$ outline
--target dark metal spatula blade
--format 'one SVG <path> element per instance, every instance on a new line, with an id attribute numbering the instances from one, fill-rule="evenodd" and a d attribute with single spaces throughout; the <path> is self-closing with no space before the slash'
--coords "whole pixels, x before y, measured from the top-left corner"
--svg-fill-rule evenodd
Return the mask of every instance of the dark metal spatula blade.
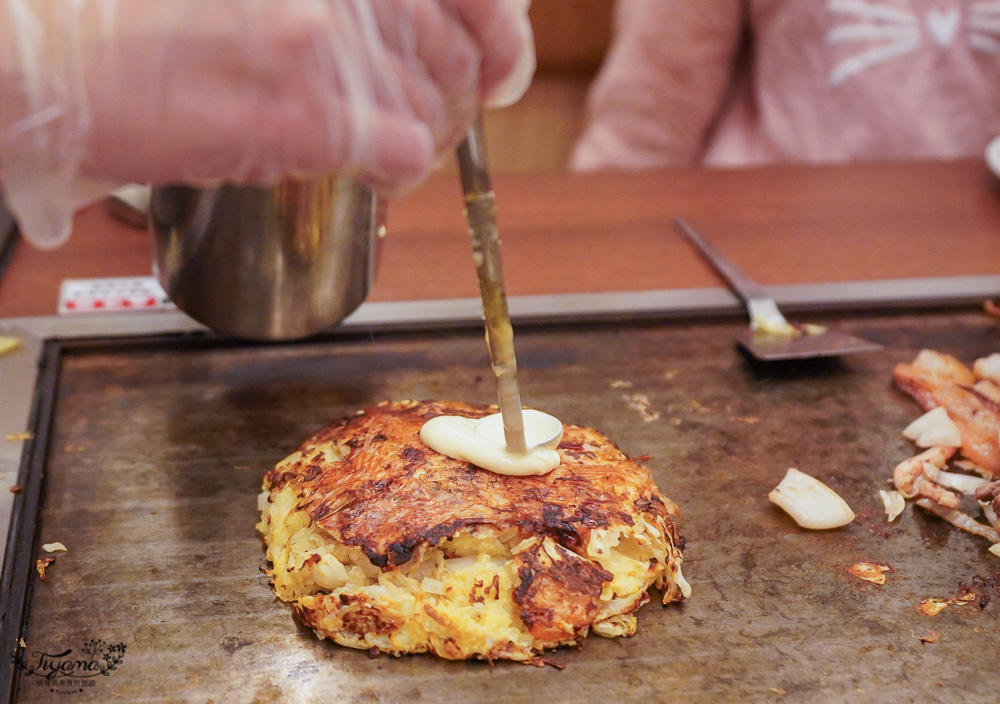
<path id="1" fill-rule="evenodd" d="M 746 329 L 737 334 L 737 343 L 750 354 L 759 360 L 768 361 L 804 359 L 880 351 L 884 348 L 876 343 L 833 330 L 817 334 L 805 334 L 796 337 L 762 334 Z"/>
<path id="2" fill-rule="evenodd" d="M 750 354 L 760 360 L 770 361 L 829 357 L 882 350 L 881 345 L 832 330 L 812 330 L 818 326 L 803 326 L 799 331 L 789 325 L 773 300 L 764 288 L 727 258 L 688 223 L 680 218 L 674 218 L 678 228 L 727 283 L 731 290 L 746 304 L 751 320 L 751 327 L 737 335 L 737 343 Z M 802 334 L 784 334 L 759 331 L 783 329 Z"/>

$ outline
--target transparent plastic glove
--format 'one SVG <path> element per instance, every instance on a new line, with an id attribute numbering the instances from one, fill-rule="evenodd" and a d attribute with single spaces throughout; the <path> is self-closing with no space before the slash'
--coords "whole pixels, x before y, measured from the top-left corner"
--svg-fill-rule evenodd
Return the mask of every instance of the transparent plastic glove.
<path id="1" fill-rule="evenodd" d="M 0 170 L 9 202 L 29 240 L 41 247 L 59 246 L 69 234 L 73 210 L 121 182 L 210 184 L 222 182 L 269 184 L 288 174 L 350 173 L 380 191 L 410 187 L 427 174 L 436 154 L 457 144 L 482 102 L 505 104 L 518 100 L 530 81 L 535 63 L 526 0 L 76 0 L 0 0 Z"/>

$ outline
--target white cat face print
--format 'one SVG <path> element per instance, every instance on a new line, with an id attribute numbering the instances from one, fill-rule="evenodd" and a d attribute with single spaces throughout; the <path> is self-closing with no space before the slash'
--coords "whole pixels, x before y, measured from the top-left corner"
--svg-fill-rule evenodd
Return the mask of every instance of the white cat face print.
<path id="1" fill-rule="evenodd" d="M 827 0 L 826 7 L 836 22 L 826 34 L 826 42 L 832 45 L 856 45 L 859 49 L 833 66 L 827 79 L 835 87 L 871 67 L 929 46 L 942 50 L 947 50 L 962 41 L 972 50 L 1000 56 L 1000 0 L 985 0 L 964 4 L 945 4 L 920 11 L 889 3 L 864 0 Z"/>

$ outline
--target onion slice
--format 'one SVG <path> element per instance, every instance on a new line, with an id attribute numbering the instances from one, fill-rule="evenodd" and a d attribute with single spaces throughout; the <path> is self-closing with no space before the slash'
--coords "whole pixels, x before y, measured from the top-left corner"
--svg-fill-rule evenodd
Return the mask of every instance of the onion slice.
<path id="1" fill-rule="evenodd" d="M 955 490 L 965 494 L 974 494 L 977 489 L 990 483 L 987 479 L 940 470 L 929 463 L 923 463 L 923 469 L 924 475 L 934 483 L 946 488 Z"/>
<path id="2" fill-rule="evenodd" d="M 975 360 L 973 367 L 973 372 L 977 378 L 991 380 L 1000 384 L 1000 353 L 993 353 L 986 357 Z"/>
<path id="3" fill-rule="evenodd" d="M 685 599 L 690 598 L 692 592 L 692 588 L 685 578 L 683 576 L 679 565 L 675 577 L 675 581 L 682 595 Z"/>
<path id="4" fill-rule="evenodd" d="M 980 467 L 970 460 L 964 458 L 960 458 L 951 462 L 952 466 L 957 469 L 961 469 L 981 476 L 988 479 L 993 479 L 994 477 L 993 473 Z"/>
<path id="5" fill-rule="evenodd" d="M 926 448 L 935 446 L 960 447 L 962 443 L 960 433 L 958 428 L 948 415 L 945 407 L 937 407 L 921 416 L 908 425 L 903 431 L 903 435 L 909 439 L 914 441 L 917 446 Z"/>
<path id="6" fill-rule="evenodd" d="M 847 503 L 835 492 L 822 482 L 794 468 L 790 468 L 783 479 L 775 489 L 769 493 L 769 499 L 789 514 L 797 524 L 804 528 L 818 530 L 830 529 L 843 526 L 854 520 L 855 515 Z"/>
<path id="7" fill-rule="evenodd" d="M 992 506 L 992 502 L 988 501 L 978 501 L 984 516 L 989 523 L 996 528 L 997 520 L 997 516 Z"/>
<path id="8" fill-rule="evenodd" d="M 1000 543 L 1000 537 L 994 529 L 975 520 L 963 512 L 943 506 L 926 497 L 916 500 L 917 505 L 937 515 L 952 524 L 961 529 L 987 539 L 995 543 Z"/>
<path id="9" fill-rule="evenodd" d="M 905 508 L 905 497 L 898 491 L 891 491 L 879 490 L 879 494 L 882 500 L 887 516 L 887 522 L 892 522 L 902 513 Z"/>

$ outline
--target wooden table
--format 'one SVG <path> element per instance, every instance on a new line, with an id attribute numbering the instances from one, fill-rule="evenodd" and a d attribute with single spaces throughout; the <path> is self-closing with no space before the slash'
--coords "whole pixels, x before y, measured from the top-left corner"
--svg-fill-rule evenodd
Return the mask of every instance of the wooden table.
<path id="1" fill-rule="evenodd" d="M 833 167 L 782 166 L 748 170 L 679 170 L 626 173 L 515 175 L 496 179 L 506 275 L 511 295 L 712 287 L 721 283 L 671 225 L 674 214 L 682 214 L 763 284 L 852 281 L 1000 273 L 1000 187 L 980 159 L 953 162 L 857 165 Z M 477 291 L 456 177 L 435 177 L 409 196 L 392 204 L 373 301 L 475 297 Z M 0 283 L 0 317 L 54 314 L 61 279 L 149 274 L 151 262 L 147 234 L 114 221 L 100 204 L 80 213 L 72 241 L 59 251 L 40 252 L 21 245 Z"/>

